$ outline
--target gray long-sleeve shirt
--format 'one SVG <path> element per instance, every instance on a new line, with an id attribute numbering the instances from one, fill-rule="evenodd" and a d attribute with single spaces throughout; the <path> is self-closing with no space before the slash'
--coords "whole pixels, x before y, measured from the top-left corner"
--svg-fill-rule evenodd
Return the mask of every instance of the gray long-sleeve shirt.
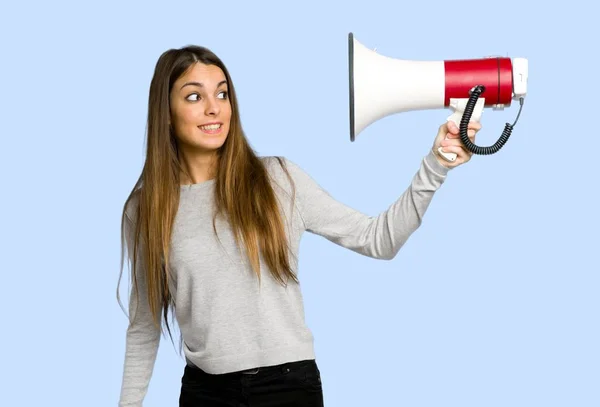
<path id="1" fill-rule="evenodd" d="M 291 282 L 285 288 L 273 279 L 261 258 L 261 285 L 241 250 L 236 246 L 232 232 L 221 220 L 217 222 L 217 237 L 212 229 L 214 179 L 197 184 L 181 186 L 180 202 L 174 226 L 170 259 L 174 274 L 171 288 L 176 306 L 176 317 L 183 339 L 183 349 L 187 362 L 213 374 L 315 358 L 312 333 L 305 324 L 303 301 L 300 286 Z M 292 255 L 290 259 L 296 273 L 299 243 L 304 231 L 308 231 L 363 255 L 379 259 L 392 259 L 411 235 L 419 227 L 436 190 L 442 185 L 449 170 L 438 162 L 431 151 L 423 160 L 410 185 L 394 203 L 377 216 L 368 216 L 334 199 L 294 162 L 284 159 L 297 190 L 293 201 L 291 183 L 275 157 L 262 157 L 275 184 L 275 191 L 280 201 Z M 143 273 L 139 273 L 138 282 L 142 294 L 136 309 L 136 298 L 130 295 L 130 316 L 136 316 L 135 323 L 127 328 L 123 379 L 119 407 L 142 406 L 155 364 L 161 331 L 154 327 L 143 292 L 145 288 Z M 131 248 L 136 206 L 132 204 L 126 211 L 126 235 Z"/>

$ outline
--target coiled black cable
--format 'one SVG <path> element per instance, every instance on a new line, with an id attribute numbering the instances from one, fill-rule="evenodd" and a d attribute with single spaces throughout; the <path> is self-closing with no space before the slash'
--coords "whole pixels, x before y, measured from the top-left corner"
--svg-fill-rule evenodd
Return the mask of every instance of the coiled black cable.
<path id="1" fill-rule="evenodd" d="M 498 140 L 492 146 L 479 146 L 472 143 L 468 136 L 468 125 L 470 121 L 477 101 L 480 96 L 485 90 L 485 85 L 477 85 L 472 90 L 459 126 L 460 139 L 467 149 L 474 154 L 481 155 L 490 155 L 498 152 L 505 144 L 508 140 L 520 116 L 523 104 L 523 100 L 522 96 L 519 100 L 520 105 L 518 114 L 513 124 L 506 123 L 504 130 Z"/>

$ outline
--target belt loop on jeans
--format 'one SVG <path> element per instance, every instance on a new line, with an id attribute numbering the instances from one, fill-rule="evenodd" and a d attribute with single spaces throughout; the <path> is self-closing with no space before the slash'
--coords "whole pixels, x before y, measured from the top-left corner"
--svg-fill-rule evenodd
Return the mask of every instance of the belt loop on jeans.
<path id="1" fill-rule="evenodd" d="M 241 371 L 242 374 L 257 374 L 260 370 L 260 368 L 253 368 L 255 369 L 250 369 Z"/>

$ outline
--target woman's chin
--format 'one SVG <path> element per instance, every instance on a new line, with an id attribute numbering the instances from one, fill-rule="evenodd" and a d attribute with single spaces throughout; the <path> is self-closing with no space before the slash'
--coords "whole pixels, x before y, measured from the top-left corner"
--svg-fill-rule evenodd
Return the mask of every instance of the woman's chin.
<path id="1" fill-rule="evenodd" d="M 213 151 L 217 150 L 222 147 L 226 139 L 225 137 L 202 137 L 201 140 L 197 140 L 193 143 L 193 147 L 198 150 L 204 150 L 213 152 Z"/>

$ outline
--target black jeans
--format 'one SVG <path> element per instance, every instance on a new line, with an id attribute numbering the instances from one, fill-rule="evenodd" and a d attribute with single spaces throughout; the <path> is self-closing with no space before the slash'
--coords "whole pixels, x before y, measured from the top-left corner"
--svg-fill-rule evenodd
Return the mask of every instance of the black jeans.
<path id="1" fill-rule="evenodd" d="M 182 384 L 179 402 L 179 407 L 323 407 L 323 397 L 320 374 L 315 360 L 306 360 L 245 371 L 214 375 L 209 374 L 198 368 L 186 365 L 182 379 Z"/>

